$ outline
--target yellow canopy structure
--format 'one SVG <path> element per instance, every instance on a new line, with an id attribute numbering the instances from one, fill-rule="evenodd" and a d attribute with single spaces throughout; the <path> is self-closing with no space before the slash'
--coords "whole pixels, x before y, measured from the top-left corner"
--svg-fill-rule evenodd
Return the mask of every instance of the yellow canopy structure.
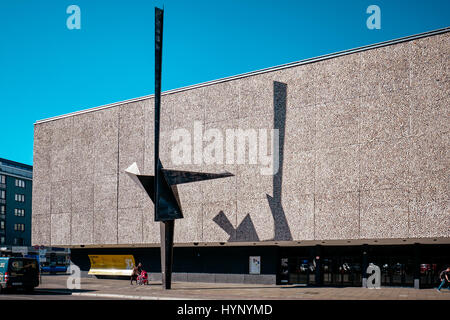
<path id="1" fill-rule="evenodd" d="M 93 275 L 118 276 L 131 276 L 133 267 L 135 265 L 135 261 L 133 255 L 89 255 L 90 262 L 91 266 L 88 274 Z"/>

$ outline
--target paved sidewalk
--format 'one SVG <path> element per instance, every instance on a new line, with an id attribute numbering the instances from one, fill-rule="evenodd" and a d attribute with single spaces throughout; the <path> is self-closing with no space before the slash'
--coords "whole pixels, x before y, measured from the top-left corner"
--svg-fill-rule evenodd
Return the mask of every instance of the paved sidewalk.
<path id="1" fill-rule="evenodd" d="M 66 283 L 68 276 L 63 275 L 55 276 L 42 276 L 42 284 L 36 289 L 36 293 L 47 292 L 58 293 L 66 295 L 70 293 L 74 296 L 90 298 L 94 297 L 108 299 L 145 299 L 154 300 L 165 299 L 172 300 L 176 299 L 239 300 L 255 300 L 259 299 L 276 300 L 293 300 L 297 299 L 306 300 L 450 300 L 450 290 L 444 288 L 440 293 L 434 289 L 423 289 L 419 290 L 411 288 L 385 287 L 378 289 L 371 289 L 347 287 L 343 288 L 325 287 L 319 288 L 282 285 L 284 286 L 268 285 L 232 284 L 177 282 L 173 283 L 172 290 L 163 290 L 160 283 L 153 282 L 148 285 L 130 285 L 129 280 L 121 280 L 81 278 L 81 290 L 67 290 Z"/>

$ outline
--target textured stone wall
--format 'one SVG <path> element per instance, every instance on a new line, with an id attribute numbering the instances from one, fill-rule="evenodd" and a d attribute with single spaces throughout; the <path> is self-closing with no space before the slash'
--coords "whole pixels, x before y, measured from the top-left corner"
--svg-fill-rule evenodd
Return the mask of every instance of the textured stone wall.
<path id="1" fill-rule="evenodd" d="M 450 237 L 449 182 L 449 121 L 450 91 L 449 72 L 450 34 L 446 33 L 307 64 L 165 95 L 162 99 L 161 132 L 161 159 L 166 168 L 211 172 L 230 171 L 234 177 L 177 186 L 185 218 L 176 222 L 175 241 L 179 243 L 284 240 L 312 240 Z M 139 101 L 35 125 L 32 243 L 41 245 L 150 244 L 159 242 L 159 224 L 153 222 L 153 206 L 150 200 L 123 171 L 135 161 L 143 174 L 153 174 L 153 98 Z M 170 157 L 172 129 L 183 128 L 193 131 L 193 121 L 200 121 L 205 129 L 250 128 L 278 128 L 282 134 L 280 171 L 275 176 L 261 175 L 259 165 L 239 164 L 174 166 Z"/>

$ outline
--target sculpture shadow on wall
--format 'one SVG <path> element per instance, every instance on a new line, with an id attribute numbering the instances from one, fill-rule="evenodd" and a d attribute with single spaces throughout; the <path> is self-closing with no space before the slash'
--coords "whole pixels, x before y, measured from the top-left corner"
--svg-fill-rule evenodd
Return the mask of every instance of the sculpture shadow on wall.
<path id="1" fill-rule="evenodd" d="M 245 241 L 251 241 L 255 242 L 259 241 L 259 238 L 253 223 L 251 219 L 250 214 L 247 214 L 246 216 L 236 229 L 233 225 L 232 225 L 228 218 L 223 211 L 220 211 L 218 215 L 213 218 L 213 221 L 221 227 L 229 236 L 228 242 Z"/>
<path id="2" fill-rule="evenodd" d="M 282 189 L 283 169 L 284 153 L 285 131 L 286 119 L 287 97 L 287 84 L 274 81 L 273 88 L 274 129 L 279 129 L 279 169 L 273 176 L 273 196 L 266 194 L 267 199 L 273 219 L 274 227 L 274 237 L 268 241 L 292 241 L 292 236 L 290 230 L 282 204 Z M 235 228 L 222 210 L 212 220 L 217 224 L 230 236 L 227 242 L 240 241 L 246 241 L 255 242 L 260 240 L 252 220 L 250 214 L 247 214 L 240 224 Z"/>

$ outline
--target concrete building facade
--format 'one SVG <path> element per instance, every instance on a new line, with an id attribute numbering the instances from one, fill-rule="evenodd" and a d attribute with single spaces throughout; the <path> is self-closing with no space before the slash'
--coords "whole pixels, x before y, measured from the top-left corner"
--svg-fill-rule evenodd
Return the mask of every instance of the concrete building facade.
<path id="1" fill-rule="evenodd" d="M 411 277 L 418 278 L 419 248 L 429 246 L 440 252 L 447 251 L 438 264 L 447 263 L 450 240 L 449 179 L 449 121 L 450 91 L 449 62 L 449 28 L 206 83 L 163 93 L 161 121 L 161 158 L 165 168 L 210 172 L 230 171 L 234 177 L 177 186 L 185 218 L 175 223 L 175 264 L 178 256 L 205 256 L 205 260 L 233 259 L 234 253 L 246 267 L 230 272 L 211 263 L 186 271 L 175 265 L 175 273 L 213 274 L 216 282 L 224 273 L 236 274 L 230 281 L 242 281 L 248 272 L 248 255 L 262 256 L 260 281 L 275 282 L 282 278 L 283 268 L 300 270 L 306 256 L 313 258 L 315 269 L 320 269 L 324 252 L 354 247 L 358 257 L 372 246 L 393 252 L 398 247 L 411 249 Z M 158 266 L 159 224 L 153 221 L 153 206 L 151 200 L 123 171 L 135 161 L 143 174 L 153 174 L 153 95 L 36 122 L 34 140 L 33 226 L 32 243 L 38 245 L 71 247 L 73 253 L 134 251 L 143 256 L 154 255 L 154 268 Z M 203 136 L 198 137 L 199 127 L 202 133 L 214 128 L 225 137 L 227 129 L 279 130 L 278 147 L 279 170 L 273 175 L 261 174 L 261 163 L 251 164 L 248 157 L 245 163 L 204 163 L 178 164 L 173 161 L 174 132 L 189 132 L 193 142 L 203 140 L 202 148 L 212 142 Z M 314 271 L 316 284 L 325 283 L 323 272 Z M 246 144 L 247 155 L 251 153 L 252 145 Z"/>

